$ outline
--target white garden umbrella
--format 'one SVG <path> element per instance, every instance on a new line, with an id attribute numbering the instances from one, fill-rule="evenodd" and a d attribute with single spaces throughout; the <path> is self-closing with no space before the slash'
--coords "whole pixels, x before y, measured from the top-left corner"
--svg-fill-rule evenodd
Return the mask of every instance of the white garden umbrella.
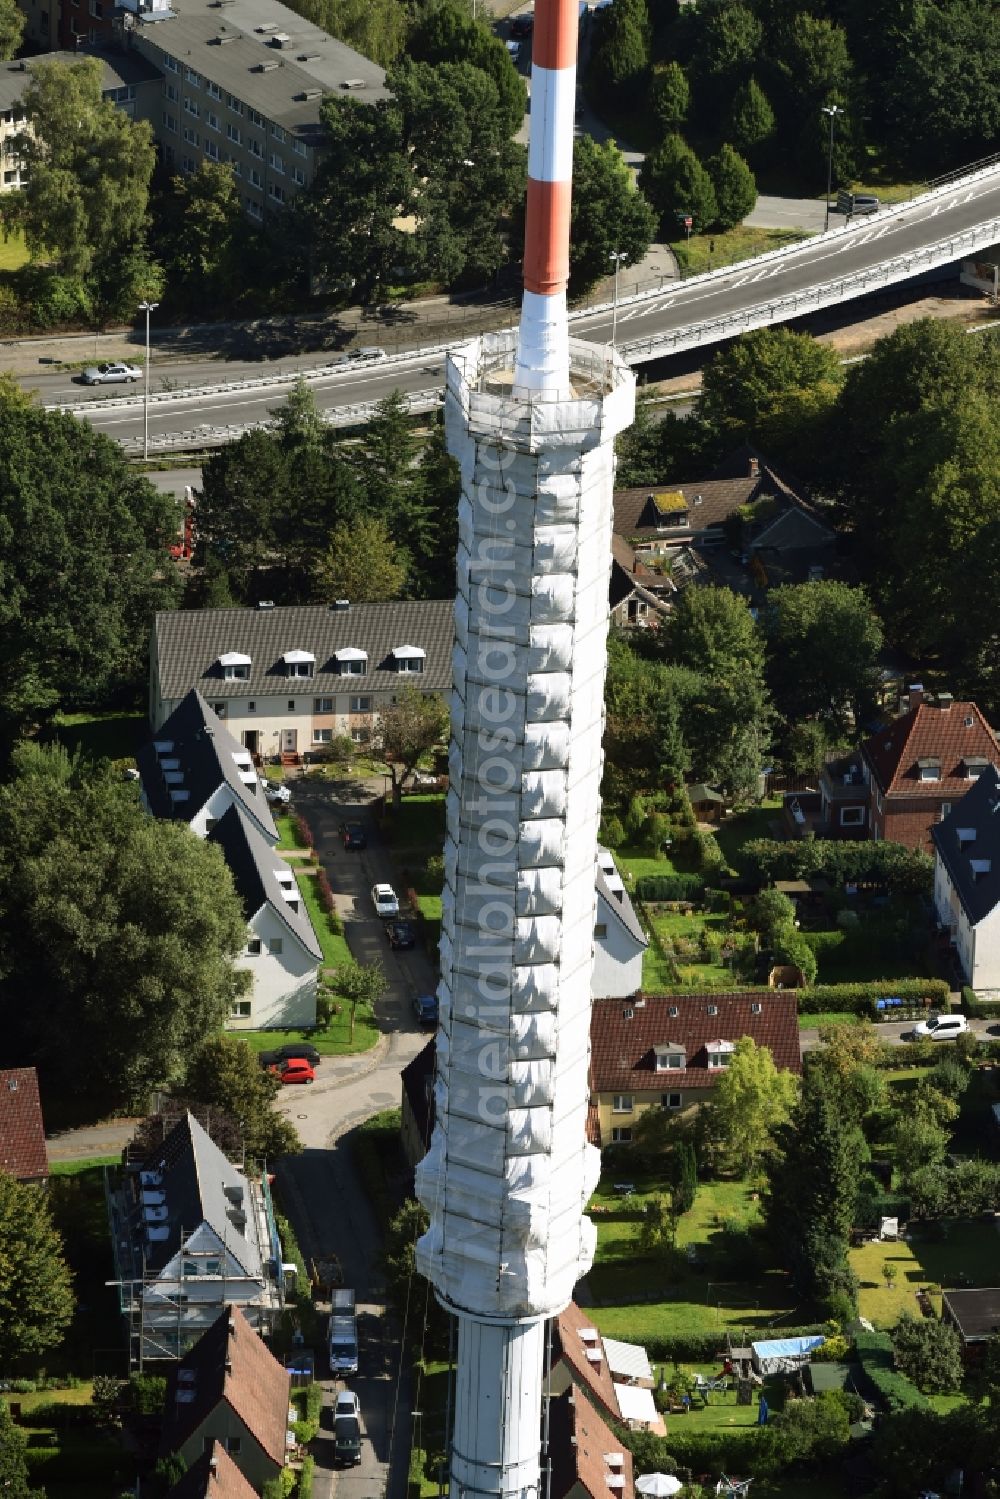
<path id="1" fill-rule="evenodd" d="M 641 1476 L 636 1482 L 635 1487 L 642 1494 L 647 1496 L 651 1499 L 669 1499 L 682 1489 L 683 1483 L 676 1476 L 655 1472 Z"/>

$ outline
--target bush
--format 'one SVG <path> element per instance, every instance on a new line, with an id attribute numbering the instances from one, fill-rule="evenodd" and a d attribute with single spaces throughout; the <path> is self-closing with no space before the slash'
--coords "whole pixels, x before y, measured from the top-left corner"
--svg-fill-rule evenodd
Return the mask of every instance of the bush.
<path id="1" fill-rule="evenodd" d="M 307 1455 L 303 1460 L 299 1473 L 295 1499 L 311 1499 L 313 1491 L 315 1468 L 315 1459 L 311 1456 Z"/>
<path id="2" fill-rule="evenodd" d="M 960 1388 L 962 1379 L 961 1341 L 957 1332 L 950 1324 L 934 1318 L 915 1318 L 904 1312 L 890 1334 L 897 1370 L 911 1378 L 922 1392 L 930 1394 L 952 1394 Z"/>
<path id="3" fill-rule="evenodd" d="M 909 1409 L 930 1410 L 929 1403 L 909 1378 L 896 1370 L 892 1340 L 883 1332 L 861 1332 L 856 1336 L 855 1345 L 865 1379 L 873 1392 L 891 1413 Z"/>
<path id="4" fill-rule="evenodd" d="M 335 914 L 335 904 L 333 892 L 325 870 L 321 866 L 317 873 L 317 889 L 320 903 L 324 911 L 331 915 Z"/>
<path id="5" fill-rule="evenodd" d="M 636 882 L 636 896 L 643 901 L 699 901 L 704 894 L 705 884 L 702 875 L 683 873 L 641 876 Z"/>
<path id="6" fill-rule="evenodd" d="M 643 1341 L 650 1360 L 655 1363 L 683 1363 L 708 1364 L 726 1357 L 726 1339 L 725 1330 L 713 1332 L 696 1331 L 672 1335 L 653 1335 L 645 1337 Z M 831 1325 L 826 1322 L 799 1327 L 781 1328 L 781 1337 L 792 1337 L 822 1335 L 827 1338 L 831 1333 Z M 749 1342 L 752 1335 L 748 1330 L 745 1338 Z M 734 1332 L 733 1342 L 742 1341 L 742 1337 L 737 1339 Z"/>
<path id="7" fill-rule="evenodd" d="M 697 830 L 694 835 L 699 870 L 706 875 L 727 869 L 727 862 L 714 834 L 701 830 Z"/>
<path id="8" fill-rule="evenodd" d="M 624 826 L 620 818 L 615 813 L 603 815 L 599 835 L 601 843 L 611 849 L 616 849 L 624 844 L 626 835 Z"/>
<path id="9" fill-rule="evenodd" d="M 844 840 L 801 840 L 790 843 L 760 839 L 747 841 L 739 850 L 738 861 L 743 872 L 762 881 L 805 878 L 822 874 L 837 886 L 850 882 L 881 885 L 900 893 L 927 895 L 931 890 L 934 864 L 926 853 L 887 841 L 859 842 Z"/>
<path id="10" fill-rule="evenodd" d="M 314 852 L 314 841 L 312 832 L 308 823 L 302 814 L 296 812 L 293 819 L 296 832 L 303 846 L 311 852 Z"/>

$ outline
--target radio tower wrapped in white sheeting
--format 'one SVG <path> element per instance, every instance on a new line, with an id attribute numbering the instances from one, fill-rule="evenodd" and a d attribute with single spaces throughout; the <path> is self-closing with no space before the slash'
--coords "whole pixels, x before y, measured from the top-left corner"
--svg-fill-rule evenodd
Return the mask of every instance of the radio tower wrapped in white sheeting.
<path id="1" fill-rule="evenodd" d="M 615 437 L 634 415 L 634 380 L 615 353 L 568 339 L 566 312 L 577 27 L 577 0 L 535 0 L 524 308 L 519 332 L 485 336 L 448 359 L 446 438 L 462 474 L 437 1050 L 436 1124 L 429 1151 L 417 1170 L 417 1195 L 431 1216 L 416 1261 L 459 1326 L 450 1468 L 452 1498 L 539 1499 L 544 1323 L 569 1303 L 574 1285 L 592 1262 L 595 1230 L 583 1211 L 598 1179 L 599 1155 L 586 1141 L 590 1013 Z"/>

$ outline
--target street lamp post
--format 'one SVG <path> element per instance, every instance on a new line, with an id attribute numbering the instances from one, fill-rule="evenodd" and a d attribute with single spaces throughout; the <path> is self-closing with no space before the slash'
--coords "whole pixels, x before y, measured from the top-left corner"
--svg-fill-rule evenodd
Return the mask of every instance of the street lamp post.
<path id="1" fill-rule="evenodd" d="M 158 308 L 158 303 L 145 300 L 139 304 L 139 311 L 145 313 L 145 356 L 144 379 L 143 434 L 143 459 L 148 460 L 149 435 L 148 430 L 150 351 L 150 313 Z"/>
<path id="2" fill-rule="evenodd" d="M 620 267 L 628 258 L 626 252 L 616 251 L 609 254 L 609 259 L 614 262 L 613 328 L 612 333 L 612 348 L 616 348 L 617 313 Z"/>
<path id="3" fill-rule="evenodd" d="M 833 153 L 835 121 L 837 116 L 844 112 L 843 108 L 834 104 L 822 107 L 822 112 L 829 116 L 830 124 L 828 160 L 828 176 L 824 233 L 829 229 L 830 209 L 830 203 L 832 188 Z"/>

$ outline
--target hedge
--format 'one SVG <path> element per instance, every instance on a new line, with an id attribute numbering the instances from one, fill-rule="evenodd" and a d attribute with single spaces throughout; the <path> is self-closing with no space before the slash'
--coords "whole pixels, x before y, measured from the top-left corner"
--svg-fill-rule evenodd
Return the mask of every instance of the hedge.
<path id="1" fill-rule="evenodd" d="M 312 1499 L 315 1468 L 315 1461 L 313 1457 L 307 1455 L 303 1460 L 299 1474 L 296 1492 L 297 1499 Z"/>
<path id="2" fill-rule="evenodd" d="M 710 1363 L 717 1357 L 725 1357 L 725 1330 L 713 1332 L 694 1332 L 683 1334 L 646 1337 L 643 1342 L 651 1362 Z M 763 1328 L 755 1334 L 746 1331 L 747 1340 L 762 1340 L 772 1336 L 791 1337 L 820 1335 L 828 1337 L 830 1330 L 829 1322 L 800 1327 L 775 1329 L 773 1333 Z"/>
<path id="3" fill-rule="evenodd" d="M 799 1013 L 806 1014 L 842 1011 L 872 1016 L 876 1013 L 876 1002 L 879 998 L 898 997 L 910 1005 L 921 1003 L 946 1007 L 950 991 L 946 981 L 935 979 L 886 979 L 863 983 L 821 984 L 801 989 L 797 993 Z"/>
<path id="4" fill-rule="evenodd" d="M 671 1422 L 669 1436 L 654 1438 L 645 1433 L 624 1432 L 623 1439 L 643 1465 L 653 1462 L 659 1470 L 670 1472 L 674 1468 L 687 1469 L 696 1474 L 726 1472 L 754 1473 L 756 1452 L 765 1428 L 753 1426 L 731 1431 L 720 1430 L 682 1431 L 683 1422 Z"/>
<path id="5" fill-rule="evenodd" d="M 670 874 L 641 876 L 636 883 L 636 894 L 642 901 L 669 901 L 682 900 L 697 901 L 703 898 L 705 890 L 705 880 L 702 875 L 689 873 Z"/>
<path id="6" fill-rule="evenodd" d="M 865 1377 L 879 1399 L 883 1402 L 891 1414 L 908 1409 L 930 1410 L 930 1404 L 909 1378 L 895 1369 L 891 1339 L 887 1333 L 876 1332 L 858 1332 L 855 1340 L 856 1348 Z"/>
<path id="7" fill-rule="evenodd" d="M 1000 1018 L 1000 1001 L 988 1001 L 979 998 L 971 987 L 967 985 L 962 987 L 962 1004 L 966 1014 L 971 1018 L 990 1019 Z"/>
<path id="8" fill-rule="evenodd" d="M 838 885 L 849 882 L 887 886 L 899 892 L 929 894 L 932 884 L 934 864 L 927 854 L 889 841 L 797 840 L 793 842 L 759 839 L 746 842 L 735 857 L 742 872 L 762 880 L 799 879 L 822 874 Z"/>

